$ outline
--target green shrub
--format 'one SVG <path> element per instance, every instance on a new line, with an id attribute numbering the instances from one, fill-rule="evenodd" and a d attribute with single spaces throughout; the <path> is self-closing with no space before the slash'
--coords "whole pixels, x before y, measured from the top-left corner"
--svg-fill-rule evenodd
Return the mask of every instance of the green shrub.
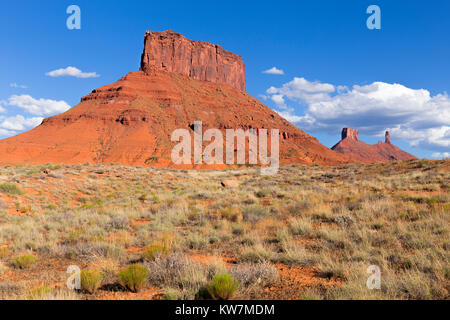
<path id="1" fill-rule="evenodd" d="M 5 183 L 0 184 L 0 192 L 3 193 L 11 195 L 20 195 L 24 194 L 24 191 L 23 191 L 16 185 L 12 183 L 5 182 Z"/>
<path id="2" fill-rule="evenodd" d="M 245 229 L 243 225 L 241 224 L 234 224 L 232 227 L 232 234 L 236 236 L 243 235 L 245 231 Z"/>
<path id="3" fill-rule="evenodd" d="M 6 247 L 0 247 L 0 259 L 3 259 L 7 257 L 9 253 L 9 248 L 5 246 Z"/>
<path id="4" fill-rule="evenodd" d="M 196 250 L 204 248 L 208 243 L 208 238 L 204 236 L 197 233 L 192 233 L 194 234 L 190 234 L 186 240 L 187 245 L 190 249 L 194 249 Z"/>
<path id="5" fill-rule="evenodd" d="M 233 278 L 230 274 L 216 274 L 212 280 L 208 287 L 208 292 L 213 299 L 220 300 L 226 300 L 230 299 L 238 288 L 239 282 Z"/>
<path id="6" fill-rule="evenodd" d="M 183 300 L 183 294 L 180 290 L 173 288 L 166 288 L 163 297 L 164 300 Z"/>
<path id="7" fill-rule="evenodd" d="M 137 198 L 140 200 L 143 201 L 147 200 L 147 194 L 143 194 Z"/>
<path id="8" fill-rule="evenodd" d="M 42 169 L 42 170 L 45 169 L 52 170 L 56 170 L 61 168 L 61 166 L 62 165 L 58 164 L 47 163 Z"/>
<path id="9" fill-rule="evenodd" d="M 169 246 L 162 242 L 155 242 L 145 247 L 142 254 L 144 258 L 150 261 L 152 261 L 160 257 L 166 257 L 169 253 Z"/>
<path id="10" fill-rule="evenodd" d="M 410 201 L 418 203 L 426 203 L 430 205 L 437 203 L 439 203 L 439 199 L 435 197 L 428 197 L 430 198 L 422 197 L 410 196 L 405 198 L 406 201 Z"/>
<path id="11" fill-rule="evenodd" d="M 52 289 L 46 285 L 45 285 L 33 289 L 28 292 L 28 298 L 33 299 L 41 299 L 52 292 Z"/>
<path id="12" fill-rule="evenodd" d="M 249 222 L 256 222 L 269 216 L 270 212 L 267 208 L 263 208 L 256 205 L 254 205 L 248 207 L 244 209 L 242 214 L 243 216 L 243 220 Z"/>
<path id="13" fill-rule="evenodd" d="M 221 217 L 221 218 L 234 222 L 239 222 L 242 220 L 242 216 L 241 211 L 239 208 L 235 207 L 227 207 L 229 208 L 224 208 L 219 210 L 219 212 L 218 212 Z"/>
<path id="14" fill-rule="evenodd" d="M 152 285 L 166 289 L 171 288 L 176 290 L 178 299 L 194 299 L 196 294 L 201 287 L 207 286 L 210 279 L 209 275 L 210 273 L 207 267 L 201 263 L 192 260 L 182 253 L 175 253 L 165 258 L 159 259 L 149 262 L 147 266 L 149 271 L 149 280 Z M 219 272 L 215 272 L 210 274 L 215 274 Z"/>
<path id="15" fill-rule="evenodd" d="M 260 198 L 264 198 L 269 196 L 271 193 L 271 191 L 267 189 L 262 189 L 255 193 L 256 197 Z"/>
<path id="16" fill-rule="evenodd" d="M 438 203 L 440 201 L 435 197 L 431 197 L 429 198 L 428 198 L 425 200 L 427 204 L 431 205 L 432 204 Z"/>
<path id="17" fill-rule="evenodd" d="M 255 263 L 264 262 L 270 260 L 271 256 L 271 252 L 262 246 L 258 245 L 255 245 L 250 247 L 245 247 L 241 252 L 239 259 L 242 262 L 251 262 Z"/>
<path id="18" fill-rule="evenodd" d="M 137 292 L 144 287 L 147 283 L 148 270 L 144 267 L 138 264 L 134 264 L 123 270 L 118 273 L 119 280 L 122 286 L 133 292 Z"/>
<path id="19" fill-rule="evenodd" d="M 308 235 L 312 233 L 313 229 L 310 221 L 306 220 L 294 219 L 290 221 L 290 232 L 294 235 Z"/>
<path id="20" fill-rule="evenodd" d="M 36 169 L 31 169 L 26 171 L 27 176 L 28 175 L 32 175 L 39 172 L 39 169 L 35 168 Z"/>
<path id="21" fill-rule="evenodd" d="M 92 271 L 86 270 L 82 270 L 80 274 L 81 285 L 81 289 L 91 294 L 95 293 L 95 292 L 100 286 L 101 282 L 103 278 L 103 273 L 100 272 L 96 270 Z"/>
<path id="22" fill-rule="evenodd" d="M 32 255 L 21 255 L 23 256 L 16 257 L 13 261 L 13 263 L 12 263 L 15 268 L 21 269 L 25 269 L 35 264 L 37 258 Z"/>

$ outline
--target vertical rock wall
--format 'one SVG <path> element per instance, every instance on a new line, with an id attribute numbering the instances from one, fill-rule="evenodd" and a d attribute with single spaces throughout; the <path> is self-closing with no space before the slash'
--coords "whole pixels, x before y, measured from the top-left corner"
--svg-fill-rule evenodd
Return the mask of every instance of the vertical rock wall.
<path id="1" fill-rule="evenodd" d="M 162 32 L 147 31 L 145 35 L 144 46 L 144 51 L 141 58 L 141 70 L 147 72 L 153 69 L 183 74 L 197 80 L 207 81 L 227 84 L 241 91 L 245 91 L 246 87 L 245 72 L 245 65 L 242 60 L 242 57 L 228 51 L 223 50 L 221 46 L 206 42 L 189 40 L 180 34 L 170 30 Z"/>

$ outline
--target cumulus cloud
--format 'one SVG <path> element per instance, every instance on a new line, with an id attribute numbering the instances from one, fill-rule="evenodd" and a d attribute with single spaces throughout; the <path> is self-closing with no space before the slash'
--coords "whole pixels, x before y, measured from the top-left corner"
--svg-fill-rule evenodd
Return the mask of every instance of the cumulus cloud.
<path id="1" fill-rule="evenodd" d="M 10 87 L 14 88 L 25 89 L 28 87 L 24 85 L 20 85 L 16 83 L 12 83 L 11 82 Z"/>
<path id="2" fill-rule="evenodd" d="M 6 105 L 13 106 L 21 108 L 31 114 L 36 115 L 47 115 L 59 113 L 66 111 L 71 107 L 64 101 L 59 101 L 48 99 L 35 99 L 28 95 L 12 95 L 5 104 Z"/>
<path id="3" fill-rule="evenodd" d="M 279 94 L 275 94 L 271 96 L 271 100 L 279 107 L 283 109 L 287 108 L 286 107 L 285 102 L 283 95 Z"/>
<path id="4" fill-rule="evenodd" d="M 284 71 L 275 67 L 271 67 L 273 68 L 266 70 L 262 72 L 263 74 L 280 75 L 284 75 Z"/>
<path id="5" fill-rule="evenodd" d="M 279 114 L 304 129 L 312 131 L 324 131 L 334 134 L 344 127 L 354 127 L 359 129 L 362 134 L 381 136 L 385 130 L 389 130 L 392 137 L 406 140 L 413 146 L 419 146 L 438 151 L 444 151 L 450 149 L 450 99 L 446 93 L 438 94 L 433 97 L 427 89 L 412 89 L 400 84 L 393 84 L 378 82 L 362 86 L 356 85 L 350 88 L 314 81 L 309 81 L 303 78 L 296 78 L 279 88 L 273 87 L 266 90 L 280 110 Z M 296 115 L 293 109 L 286 107 L 286 98 L 306 108 L 304 114 Z"/>
<path id="6" fill-rule="evenodd" d="M 17 134 L 18 133 L 10 130 L 9 130 L 1 128 L 0 129 L 0 137 L 5 138 L 13 136 Z"/>
<path id="7" fill-rule="evenodd" d="M 450 152 L 436 152 L 432 154 L 431 157 L 437 159 L 443 159 L 450 158 Z"/>
<path id="8" fill-rule="evenodd" d="M 336 90 L 334 86 L 330 84 L 326 83 L 321 83 L 317 81 L 311 82 L 303 78 L 299 78 L 295 77 L 292 81 L 284 84 L 281 88 L 271 87 L 267 90 L 267 93 L 273 95 L 280 95 L 287 98 L 291 100 L 295 100 L 307 103 L 311 103 L 324 100 L 329 98 L 329 93 L 333 92 Z"/>
<path id="9" fill-rule="evenodd" d="M 29 128 L 33 128 L 42 123 L 43 118 L 42 117 L 38 117 L 26 118 L 24 116 L 20 115 L 15 115 L 17 116 L 7 117 L 1 117 L 0 120 L 0 128 L 8 130 L 17 131 L 25 130 L 25 129 Z"/>
<path id="10" fill-rule="evenodd" d="M 58 69 L 53 71 L 47 72 L 46 75 L 52 77 L 56 77 L 69 76 L 79 78 L 96 78 L 100 76 L 95 72 L 83 72 L 77 68 L 76 67 L 68 66 L 70 67 Z"/>
<path id="11" fill-rule="evenodd" d="M 261 99 L 266 100 L 268 99 L 267 95 L 260 94 L 258 95 Z"/>
<path id="12" fill-rule="evenodd" d="M 0 136 L 5 137 L 16 135 L 20 131 L 31 129 L 37 126 L 42 123 L 43 117 L 37 117 L 27 118 L 21 115 L 17 115 L 10 117 L 3 117 L 5 116 L 0 117 Z"/>

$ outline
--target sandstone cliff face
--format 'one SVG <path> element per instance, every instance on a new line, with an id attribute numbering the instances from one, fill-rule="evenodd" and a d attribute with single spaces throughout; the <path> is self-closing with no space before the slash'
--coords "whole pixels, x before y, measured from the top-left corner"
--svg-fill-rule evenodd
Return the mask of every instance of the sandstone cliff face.
<path id="1" fill-rule="evenodd" d="M 344 128 L 342 131 L 341 135 L 342 139 L 343 140 L 347 138 L 351 139 L 358 140 L 358 130 L 350 128 Z"/>
<path id="2" fill-rule="evenodd" d="M 141 66 L 140 70 L 148 73 L 154 70 L 165 71 L 182 74 L 190 77 L 196 80 L 208 81 L 216 83 L 227 84 L 241 91 L 245 91 L 246 87 L 245 72 L 245 66 L 241 57 L 231 52 L 223 50 L 221 46 L 205 42 L 189 40 L 180 34 L 170 30 L 162 32 L 147 31 L 145 35 L 144 46 L 144 51 L 141 58 Z"/>
<path id="3" fill-rule="evenodd" d="M 342 131 L 342 140 L 331 148 L 333 150 L 346 155 L 356 160 L 364 162 L 370 162 L 383 161 L 381 162 L 396 160 L 404 160 L 417 159 L 414 156 L 402 150 L 391 143 L 390 135 L 387 130 L 385 134 L 385 143 L 381 142 L 381 141 L 374 145 L 370 145 L 358 140 L 358 130 L 350 128 L 344 128 Z"/>

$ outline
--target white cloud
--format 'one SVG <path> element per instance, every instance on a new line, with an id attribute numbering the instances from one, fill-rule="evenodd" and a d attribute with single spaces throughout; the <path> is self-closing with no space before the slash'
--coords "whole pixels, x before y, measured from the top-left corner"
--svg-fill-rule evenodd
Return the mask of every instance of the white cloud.
<path id="1" fill-rule="evenodd" d="M 4 138 L 5 138 L 13 136 L 17 134 L 18 133 L 10 130 L 8 130 L 1 128 L 0 129 L 0 136 Z"/>
<path id="2" fill-rule="evenodd" d="M 95 72 L 91 72 L 87 73 L 83 72 L 77 68 L 76 67 L 68 66 L 70 67 L 58 69 L 50 72 L 47 72 L 46 75 L 52 77 L 57 77 L 68 76 L 80 78 L 96 78 L 100 76 Z"/>
<path id="3" fill-rule="evenodd" d="M 287 120 L 292 123 L 299 124 L 299 123 L 304 124 L 302 125 L 308 124 L 307 126 L 303 126 L 304 129 L 304 127 L 313 128 L 315 125 L 315 119 L 314 119 L 307 115 L 303 116 L 300 116 L 293 114 L 293 109 L 291 108 L 284 111 L 280 111 L 277 113 Z"/>
<path id="4" fill-rule="evenodd" d="M 450 152 L 436 152 L 432 154 L 431 157 L 437 159 L 443 159 L 450 158 Z"/>
<path id="5" fill-rule="evenodd" d="M 24 116 L 20 115 L 15 115 L 17 116 L 9 117 L 4 117 L 0 118 L 0 128 L 8 130 L 17 131 L 25 130 L 25 129 L 29 128 L 33 128 L 42 123 L 43 118 L 42 117 L 38 117 L 26 118 Z"/>
<path id="6" fill-rule="evenodd" d="M 9 99 L 6 105 L 19 107 L 23 109 L 29 113 L 35 115 L 47 115 L 59 113 L 66 111 L 71 107 L 64 101 L 58 101 L 47 99 L 40 99 L 38 100 L 28 95 L 12 95 Z"/>
<path id="7" fill-rule="evenodd" d="M 285 101 L 283 95 L 277 94 L 275 94 L 271 96 L 272 101 L 279 107 L 284 109 L 285 107 L 286 109 Z"/>
<path id="8" fill-rule="evenodd" d="M 263 71 L 262 73 L 266 74 L 277 75 L 284 75 L 284 71 L 280 69 L 275 68 L 277 67 L 271 67 L 273 68 Z"/>
<path id="9" fill-rule="evenodd" d="M 355 127 L 363 134 L 379 136 L 383 134 L 385 130 L 390 130 L 392 138 L 406 139 L 413 146 L 421 146 L 431 150 L 442 151 L 450 150 L 450 99 L 446 93 L 431 96 L 430 91 L 423 89 L 415 90 L 399 84 L 393 84 L 378 82 L 363 86 L 355 85 L 350 89 L 344 86 L 337 86 L 316 81 L 312 82 L 302 78 L 294 78 L 293 80 L 285 84 L 281 88 L 271 87 L 266 91 L 276 103 L 288 99 L 297 103 L 306 108 L 304 115 L 294 115 L 293 109 L 281 108 L 285 110 L 279 112 L 282 116 L 304 129 L 314 131 L 325 131 L 334 134 L 344 127 Z"/>
<path id="10" fill-rule="evenodd" d="M 31 129 L 37 126 L 42 123 L 43 118 L 39 117 L 25 118 L 24 116 L 20 115 L 9 117 L 3 117 L 5 116 L 0 117 L 0 136 L 5 137 L 16 135 L 20 131 Z"/>
<path id="11" fill-rule="evenodd" d="M 0 113 L 6 112 L 6 109 L 1 106 L 3 106 L 7 104 L 7 101 L 3 100 L 0 100 Z"/>
<path id="12" fill-rule="evenodd" d="M 259 97 L 264 100 L 267 100 L 269 98 L 265 95 L 261 94 L 259 94 Z"/>
<path id="13" fill-rule="evenodd" d="M 11 82 L 10 87 L 15 88 L 25 89 L 28 87 L 24 85 L 20 85 L 16 83 L 12 83 Z"/>
<path id="14" fill-rule="evenodd" d="M 295 100 L 307 103 L 311 103 L 317 101 L 321 101 L 325 100 L 329 97 L 329 93 L 334 92 L 335 88 L 333 85 L 325 83 L 321 83 L 317 81 L 311 82 L 303 78 L 299 78 L 295 77 L 292 81 L 284 84 L 281 88 L 271 87 L 267 90 L 267 94 L 276 94 L 288 97 L 288 99 Z"/>
<path id="15" fill-rule="evenodd" d="M 392 128 L 388 128 L 392 136 L 409 141 L 411 146 L 423 146 L 427 148 L 432 150 L 436 149 L 443 150 L 450 150 L 450 126 L 440 126 L 433 128 L 414 129 L 405 125 L 399 125 Z"/>

